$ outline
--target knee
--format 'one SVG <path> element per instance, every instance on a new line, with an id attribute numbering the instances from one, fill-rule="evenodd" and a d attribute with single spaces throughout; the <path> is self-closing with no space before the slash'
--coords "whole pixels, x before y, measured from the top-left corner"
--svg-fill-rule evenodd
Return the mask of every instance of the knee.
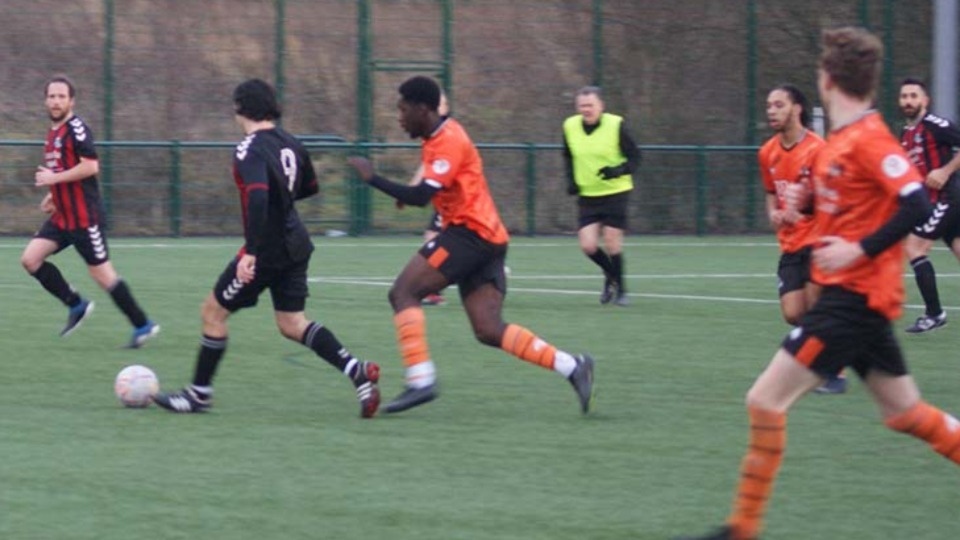
<path id="1" fill-rule="evenodd" d="M 292 341 L 300 342 L 306 328 L 302 328 L 300 325 L 289 322 L 277 321 L 277 327 L 282 336 Z"/>
<path id="2" fill-rule="evenodd" d="M 745 397 L 745 406 L 749 409 L 753 408 L 766 409 L 770 409 L 773 407 L 763 399 L 762 395 L 755 385 L 749 389 Z"/>
<path id="3" fill-rule="evenodd" d="M 201 319 L 204 325 L 206 326 L 222 324 L 223 322 L 220 312 L 219 305 L 213 297 L 209 297 L 201 304 L 200 309 Z"/>
<path id="4" fill-rule="evenodd" d="M 409 307 L 418 306 L 421 300 L 429 291 L 424 291 L 410 287 L 393 285 L 390 289 L 388 293 L 388 301 L 395 312 L 402 310 Z"/>
<path id="5" fill-rule="evenodd" d="M 474 325 L 474 334 L 476 339 L 482 344 L 493 347 L 500 347 L 501 345 L 505 325 L 499 324 L 487 323 L 487 324 Z"/>
<path id="6" fill-rule="evenodd" d="M 43 264 L 43 260 L 29 255 L 25 253 L 21 256 L 20 260 L 21 264 L 27 273 L 32 275 L 36 273 Z"/>
<path id="7" fill-rule="evenodd" d="M 395 311 L 399 303 L 400 292 L 394 284 L 389 290 L 387 295 L 388 301 Z"/>

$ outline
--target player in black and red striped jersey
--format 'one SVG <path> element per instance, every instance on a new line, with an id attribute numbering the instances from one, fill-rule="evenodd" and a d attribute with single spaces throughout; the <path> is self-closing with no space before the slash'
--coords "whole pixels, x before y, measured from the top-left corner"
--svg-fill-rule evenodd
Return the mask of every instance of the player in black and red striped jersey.
<path id="1" fill-rule="evenodd" d="M 83 120 L 74 114 L 75 87 L 67 77 L 59 76 L 50 79 L 45 86 L 45 103 L 52 125 L 46 137 L 44 163 L 35 174 L 35 186 L 50 188 L 39 207 L 50 216 L 26 247 L 21 257 L 21 264 L 44 288 L 69 308 L 68 320 L 60 335 L 67 336 L 93 311 L 94 303 L 80 295 L 64 278 L 58 268 L 46 259 L 72 245 L 86 262 L 91 276 L 110 296 L 134 327 L 129 347 L 138 348 L 160 331 L 159 325 L 149 319 L 134 298 L 127 284 L 117 273 L 110 260 L 106 236 L 102 228 L 104 220 L 97 179 L 99 165 L 92 132 Z"/>
<path id="2" fill-rule="evenodd" d="M 295 201 L 315 195 L 320 189 L 309 153 L 298 140 L 277 125 L 281 112 L 273 88 L 262 80 L 252 79 L 239 84 L 233 95 L 237 123 L 246 135 L 236 150 L 233 163 L 233 177 L 240 194 L 245 243 L 222 273 L 201 307 L 202 335 L 192 383 L 179 391 L 159 394 L 153 398 L 159 406 L 176 413 L 197 413 L 206 411 L 211 404 L 213 378 L 225 352 L 228 340 L 227 318 L 239 310 L 255 306 L 261 294 L 269 289 L 274 310 L 276 324 L 283 336 L 306 346 L 350 378 L 354 385 L 364 418 L 373 417 L 379 408 L 380 394 L 378 384 L 380 367 L 375 363 L 356 359 L 324 325 L 307 319 L 303 310 L 308 293 L 307 272 L 314 245 L 295 207 Z"/>
<path id="3" fill-rule="evenodd" d="M 960 187 L 956 173 L 960 166 L 960 130 L 950 121 L 928 112 L 930 100 L 925 84 L 918 79 L 908 78 L 901 83 L 899 98 L 900 110 L 906 121 L 900 135 L 901 144 L 924 178 L 924 184 L 930 195 L 935 207 L 925 222 L 917 226 L 905 242 L 906 254 L 914 271 L 917 284 L 925 304 L 925 313 L 914 322 L 906 331 L 910 333 L 923 333 L 944 326 L 948 320 L 940 302 L 934 267 L 927 256 L 935 240 L 940 238 L 960 260 Z"/>

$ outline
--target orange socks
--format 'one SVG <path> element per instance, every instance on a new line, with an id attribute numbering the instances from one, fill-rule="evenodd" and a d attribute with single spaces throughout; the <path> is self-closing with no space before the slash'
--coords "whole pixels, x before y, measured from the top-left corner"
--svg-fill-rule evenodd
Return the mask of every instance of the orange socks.
<path id="1" fill-rule="evenodd" d="M 909 410 L 899 415 L 887 419 L 885 423 L 891 429 L 911 435 L 925 441 L 937 452 L 955 463 L 960 464 L 960 422 L 950 415 L 921 400 Z"/>
<path id="2" fill-rule="evenodd" d="M 502 339 L 501 348 L 507 352 L 525 361 L 536 364 L 547 369 L 554 369 L 554 359 L 557 351 L 555 347 L 543 341 L 527 329 L 515 324 L 508 324 Z"/>
<path id="3" fill-rule="evenodd" d="M 410 307 L 394 315 L 394 323 L 403 361 L 405 367 L 409 367 L 429 360 L 429 352 L 426 340 L 425 317 L 421 307 Z"/>
<path id="4" fill-rule="evenodd" d="M 736 540 L 755 538 L 759 533 L 765 508 L 781 463 L 786 443 L 786 414 L 748 407 L 750 422 L 750 436 L 748 450 L 742 462 L 739 487 L 733 512 L 727 522 L 733 527 Z"/>
<path id="5" fill-rule="evenodd" d="M 394 315 L 394 323 L 400 350 L 405 368 L 406 386 L 417 388 L 428 386 L 434 383 L 436 378 L 435 368 L 430 358 L 426 337 L 425 317 L 421 307 L 410 307 Z"/>

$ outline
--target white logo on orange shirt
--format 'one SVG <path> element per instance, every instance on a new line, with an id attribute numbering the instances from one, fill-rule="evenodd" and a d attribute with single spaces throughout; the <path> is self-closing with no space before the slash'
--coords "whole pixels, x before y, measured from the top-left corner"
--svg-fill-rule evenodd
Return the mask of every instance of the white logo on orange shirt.
<path id="1" fill-rule="evenodd" d="M 905 158 L 898 154 L 890 154 L 883 159 L 881 165 L 882 170 L 885 175 L 891 178 L 897 178 L 902 176 L 908 172 L 910 167 L 909 163 Z"/>
<path id="2" fill-rule="evenodd" d="M 450 164 L 447 160 L 443 159 L 436 159 L 431 163 L 431 167 L 433 171 L 437 174 L 442 175 L 450 171 Z"/>

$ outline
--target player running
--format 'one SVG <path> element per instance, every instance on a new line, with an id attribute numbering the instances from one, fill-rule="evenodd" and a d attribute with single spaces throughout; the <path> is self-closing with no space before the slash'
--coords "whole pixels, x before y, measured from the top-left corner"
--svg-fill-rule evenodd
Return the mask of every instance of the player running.
<path id="1" fill-rule="evenodd" d="M 573 356 L 544 341 L 523 326 L 503 322 L 502 308 L 506 287 L 504 266 L 509 236 L 491 197 L 478 151 L 461 125 L 454 118 L 443 118 L 438 112 L 440 88 L 433 79 L 417 76 L 400 85 L 398 108 L 401 127 L 413 138 L 422 138 L 423 181 L 414 186 L 393 182 L 377 175 L 369 161 L 356 156 L 349 160 L 363 181 L 406 204 L 424 206 L 431 201 L 442 219 L 443 228 L 438 236 L 425 244 L 409 261 L 394 282 L 388 296 L 394 311 L 394 323 L 405 369 L 406 387 L 400 395 L 384 407 L 387 413 L 399 412 L 433 400 L 438 396 L 436 370 L 428 347 L 422 299 L 454 283 L 458 284 L 463 305 L 477 339 L 487 345 L 500 348 L 526 361 L 557 372 L 567 378 L 577 393 L 583 414 L 588 412 L 592 395 L 594 360 L 587 354 Z"/>

